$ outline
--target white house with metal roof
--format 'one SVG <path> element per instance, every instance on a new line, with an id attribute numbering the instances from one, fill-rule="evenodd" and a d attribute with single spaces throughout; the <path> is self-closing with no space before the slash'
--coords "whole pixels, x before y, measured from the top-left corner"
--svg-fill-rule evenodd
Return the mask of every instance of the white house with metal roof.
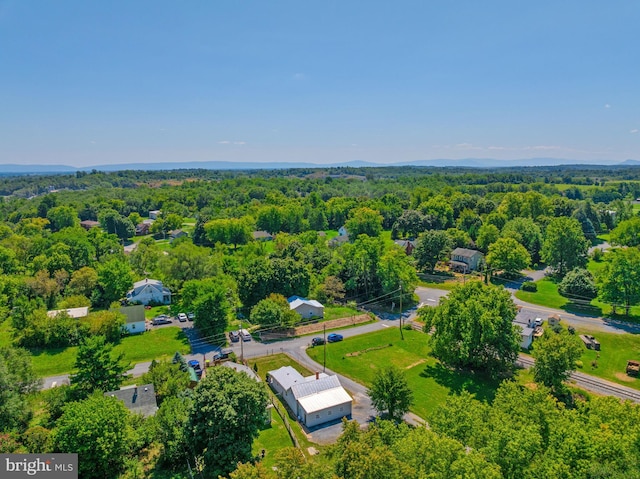
<path id="1" fill-rule="evenodd" d="M 147 278 L 147 279 L 139 281 L 135 283 L 133 289 L 128 292 L 126 297 L 131 302 L 136 302 L 147 306 L 149 303 L 166 304 L 171 304 L 171 292 L 168 288 L 164 287 L 162 281 Z"/>
<path id="2" fill-rule="evenodd" d="M 290 366 L 285 366 L 277 370 L 268 372 L 268 382 L 273 389 L 288 405 L 291 410 L 305 426 L 312 427 L 351 415 L 352 409 L 352 398 L 341 385 L 337 376 L 329 376 L 323 373 L 317 373 L 313 376 L 303 377 L 300 373 Z"/>
<path id="3" fill-rule="evenodd" d="M 310 300 L 297 296 L 293 296 L 287 299 L 289 303 L 290 309 L 298 313 L 304 319 L 317 317 L 321 319 L 324 315 L 324 306 L 316 300 Z"/>

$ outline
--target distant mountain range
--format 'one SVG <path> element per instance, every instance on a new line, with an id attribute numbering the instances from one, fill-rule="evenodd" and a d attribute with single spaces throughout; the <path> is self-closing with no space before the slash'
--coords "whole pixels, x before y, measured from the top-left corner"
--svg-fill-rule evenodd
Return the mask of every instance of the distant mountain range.
<path id="1" fill-rule="evenodd" d="M 203 169 L 218 170 L 288 169 L 295 168 L 373 167 L 384 167 L 413 166 L 436 167 L 499 168 L 572 165 L 607 166 L 640 166 L 640 160 L 628 159 L 624 161 L 596 160 L 592 161 L 551 158 L 537 158 L 506 160 L 499 160 L 487 158 L 469 158 L 467 159 L 439 159 L 389 163 L 375 163 L 359 160 L 337 163 L 325 164 L 290 162 L 271 163 L 257 162 L 233 162 L 221 161 L 138 163 L 98 165 L 85 167 L 74 167 L 66 165 L 38 165 L 0 164 L 0 174 L 32 174 L 73 173 L 77 171 L 89 171 L 94 170 L 102 171 L 143 170 Z"/>

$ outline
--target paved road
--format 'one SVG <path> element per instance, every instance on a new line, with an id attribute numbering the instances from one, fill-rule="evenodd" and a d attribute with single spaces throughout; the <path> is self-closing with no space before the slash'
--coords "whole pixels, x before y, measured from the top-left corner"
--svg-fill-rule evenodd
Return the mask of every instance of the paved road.
<path id="1" fill-rule="evenodd" d="M 313 335 L 268 343 L 260 343 L 255 341 L 232 343 L 230 347 L 238 357 L 251 358 L 279 353 L 286 353 L 312 371 L 322 371 L 322 366 L 309 358 L 304 351 L 310 346 Z M 563 311 L 530 304 L 514 298 L 517 304 L 524 306 L 518 314 L 524 317 L 535 317 L 551 314 L 560 314 L 567 324 L 606 331 L 640 333 L 640 326 L 595 317 L 570 314 Z M 640 392 L 599 378 L 576 372 L 571 377 L 580 387 L 601 394 L 612 395 L 640 403 Z M 375 416 L 375 412 L 366 393 L 366 387 L 343 376 L 338 375 L 345 388 L 351 392 L 355 400 L 353 415 L 361 424 L 365 424 Z M 203 361 L 212 357 L 220 348 L 198 340 L 197 332 L 190 323 L 175 323 L 183 328 L 195 346 L 197 353 L 184 356 L 187 360 L 196 359 Z M 396 319 L 387 319 L 339 331 L 345 338 L 376 331 L 390 327 L 397 327 L 400 322 Z M 420 287 L 415 291 L 421 301 L 418 306 L 429 305 L 436 306 L 440 298 L 447 295 L 449 291 L 432 288 Z M 342 429 L 339 423 L 331 426 L 308 432 L 315 442 L 332 442 Z M 44 378 L 43 390 L 52 387 L 54 382 L 60 384 L 68 380 L 68 374 Z M 147 372 L 151 362 L 137 363 L 128 373 L 137 377 Z M 419 417 L 410 414 L 404 417 L 409 422 L 415 424 L 424 422 Z M 417 308 L 404 313 L 405 318 L 410 319 L 416 316 Z M 523 365 L 529 366 L 527 356 L 521 356 L 520 360 Z M 329 374 L 334 372 L 326 370 Z"/>

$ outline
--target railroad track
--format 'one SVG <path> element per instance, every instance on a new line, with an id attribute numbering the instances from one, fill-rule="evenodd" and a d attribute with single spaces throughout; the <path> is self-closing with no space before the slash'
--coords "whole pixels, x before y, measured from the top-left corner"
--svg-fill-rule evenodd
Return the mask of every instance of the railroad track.
<path id="1" fill-rule="evenodd" d="M 629 400 L 633 402 L 640 403 L 640 392 L 625 386 L 615 384 L 608 381 L 579 372 L 575 372 L 570 375 L 570 379 L 579 386 L 587 390 L 601 394 L 614 396 L 624 400 Z M 516 362 L 520 367 L 529 368 L 534 365 L 534 359 L 520 354 Z"/>

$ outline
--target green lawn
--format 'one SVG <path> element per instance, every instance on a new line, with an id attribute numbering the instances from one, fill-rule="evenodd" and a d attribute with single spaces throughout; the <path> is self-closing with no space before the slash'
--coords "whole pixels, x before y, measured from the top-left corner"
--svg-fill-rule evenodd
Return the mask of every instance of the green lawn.
<path id="1" fill-rule="evenodd" d="M 625 372 L 626 366 L 628 360 L 640 360 L 640 335 L 608 333 L 597 331 L 582 330 L 578 329 L 575 334 L 588 334 L 594 336 L 601 344 L 601 351 L 598 352 L 584 348 L 581 360 L 584 366 L 577 371 L 579 371 L 606 379 L 621 384 L 638 389 L 640 389 L 640 379 L 627 376 Z M 592 361 L 597 361 L 597 367 L 592 366 Z"/>
<path id="2" fill-rule="evenodd" d="M 147 319 L 151 319 L 160 314 L 169 314 L 170 308 L 171 307 L 167 305 L 163 305 L 161 306 L 157 306 L 153 307 L 150 309 L 145 309 L 145 318 Z"/>
<path id="3" fill-rule="evenodd" d="M 389 328 L 381 331 L 346 339 L 342 342 L 329 344 L 327 348 L 327 367 L 365 385 L 370 385 L 380 370 L 388 365 L 394 365 L 405 371 L 410 386 L 414 394 L 414 403 L 412 411 L 424 418 L 432 411 L 447 400 L 449 395 L 466 389 L 481 400 L 492 400 L 498 383 L 481 376 L 470 373 L 451 370 L 441 365 L 437 360 L 430 356 L 429 336 L 416 331 L 404 331 L 405 341 L 400 340 L 400 331 L 396 328 Z M 322 363 L 324 348 L 311 348 L 306 351 L 312 359 Z M 380 349 L 364 352 L 367 348 L 386 346 Z M 356 352 L 361 352 L 357 355 L 346 356 Z"/>
<path id="4" fill-rule="evenodd" d="M 344 306 L 325 306 L 324 312 L 324 316 L 323 320 L 326 321 L 343 318 L 347 317 L 354 316 L 361 314 L 360 312 L 352 308 Z"/>
<path id="5" fill-rule="evenodd" d="M 119 344 L 114 347 L 114 353 L 124 353 L 124 360 L 130 362 L 132 366 L 139 362 L 150 361 L 154 359 L 169 358 L 178 351 L 184 354 L 189 353 L 190 349 L 188 340 L 180 328 L 176 327 L 166 327 L 136 335 L 123 338 Z M 77 347 L 68 347 L 43 350 L 32 350 L 32 360 L 35 373 L 40 377 L 52 376 L 72 372 L 77 353 Z"/>
<path id="6" fill-rule="evenodd" d="M 291 447 L 294 445 L 286 429 L 282 419 L 276 411 L 272 408 L 271 421 L 271 425 L 259 431 L 259 435 L 254 441 L 252 447 L 252 452 L 254 456 L 260 455 L 262 450 L 265 450 L 265 456 L 262 462 L 267 468 L 271 468 L 274 464 L 275 452 L 286 447 Z"/>
<path id="7" fill-rule="evenodd" d="M 313 373 L 295 361 L 285 354 L 277 354 L 258 358 L 250 362 L 249 366 L 253 367 L 257 364 L 259 376 L 266 381 L 266 372 L 285 366 L 291 366 L 304 376 L 311 376 Z M 292 443 L 285 428 L 284 432 L 287 436 L 287 441 L 278 431 L 272 431 L 273 436 L 278 435 L 277 442 L 273 444 L 265 440 L 262 442 L 268 446 L 263 446 L 258 449 L 254 442 L 254 451 L 259 451 L 264 448 L 267 452 L 264 463 L 268 466 L 272 465 L 272 459 L 269 459 L 278 448 L 292 446 Z M 288 421 L 306 457 L 308 454 L 307 447 L 312 446 L 319 450 L 322 447 L 310 442 L 299 424 L 294 417 L 289 416 Z M 275 424 L 273 420 L 277 415 L 284 430 L 284 425 L 276 410 L 272 410 L 272 427 Z M 284 405 L 276 396 L 276 401 L 281 405 L 280 408 L 283 411 L 287 410 Z M 257 439 L 262 441 L 262 436 Z"/>
<path id="8" fill-rule="evenodd" d="M 593 300 L 589 303 L 572 301 L 559 294 L 558 289 L 558 284 L 551 278 L 548 277 L 536 282 L 538 288 L 538 292 L 528 292 L 520 290 L 515 293 L 517 298 L 530 303 L 557 309 L 561 309 L 571 313 L 592 315 L 598 317 L 613 317 L 611 306 L 596 299 Z M 630 312 L 629 316 L 617 315 L 614 317 L 629 321 L 640 321 L 640 306 L 632 306 Z M 601 263 L 589 262 L 596 264 L 595 268 L 601 267 Z"/>

